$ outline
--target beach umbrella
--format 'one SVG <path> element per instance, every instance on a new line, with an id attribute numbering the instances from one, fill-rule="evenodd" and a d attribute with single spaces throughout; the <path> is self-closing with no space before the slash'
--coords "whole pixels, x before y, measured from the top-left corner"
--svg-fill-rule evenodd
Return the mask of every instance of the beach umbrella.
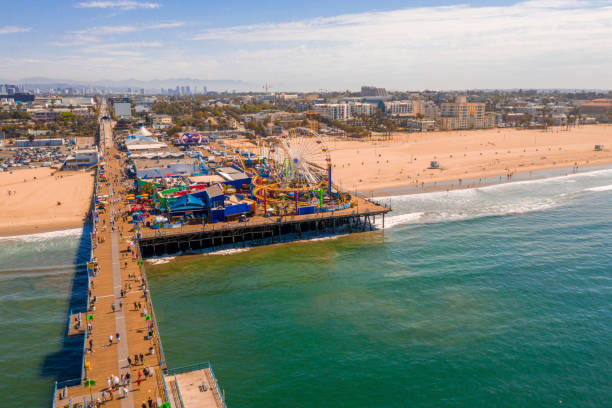
<path id="1" fill-rule="evenodd" d="M 138 262 L 138 265 L 142 265 L 143 263 L 142 259 L 141 261 L 140 259 Z"/>
<path id="2" fill-rule="evenodd" d="M 94 319 L 94 318 L 93 314 L 89 314 L 87 317 L 88 322 L 89 321 Z"/>
<path id="3" fill-rule="evenodd" d="M 164 403 L 160 405 L 160 408 L 171 408 L 170 402 L 164 402 Z"/>
<path id="4" fill-rule="evenodd" d="M 151 319 L 151 317 L 152 316 L 148 315 L 145 317 L 145 321 L 147 321 Z"/>

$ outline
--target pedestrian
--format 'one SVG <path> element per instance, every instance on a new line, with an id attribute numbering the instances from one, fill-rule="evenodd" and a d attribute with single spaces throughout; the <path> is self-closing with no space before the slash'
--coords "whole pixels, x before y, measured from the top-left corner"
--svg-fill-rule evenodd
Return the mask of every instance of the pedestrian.
<path id="1" fill-rule="evenodd" d="M 120 310 L 122 310 L 123 303 L 122 300 L 120 300 L 119 305 Z"/>
<path id="2" fill-rule="evenodd" d="M 138 354 L 135 353 L 134 356 L 134 364 L 137 365 L 138 363 Z"/>
<path id="3" fill-rule="evenodd" d="M 140 362 L 142 365 L 144 362 L 144 357 L 142 353 L 139 354 Z"/>
<path id="4" fill-rule="evenodd" d="M 109 346 L 112 345 L 113 341 L 113 336 L 111 335 L 109 335 Z"/>
<path id="5" fill-rule="evenodd" d="M 112 310 L 112 312 L 115 312 L 115 306 L 114 301 L 111 306 Z"/>
<path id="6" fill-rule="evenodd" d="M 127 398 L 128 393 L 128 389 L 129 388 L 125 387 L 123 389 L 124 398 Z"/>
<path id="7" fill-rule="evenodd" d="M 112 383 L 110 377 L 107 380 L 107 387 L 110 391 Z"/>
<path id="8" fill-rule="evenodd" d="M 141 408 L 147 408 L 147 404 L 143 401 L 141 405 Z"/>
<path id="9" fill-rule="evenodd" d="M 147 403 L 148 403 L 148 407 L 151 408 L 153 407 L 153 402 L 151 398 L 152 397 L 149 397 Z"/>
<path id="10" fill-rule="evenodd" d="M 116 334 L 116 340 L 118 344 L 120 341 L 120 335 L 118 331 Z"/>
<path id="11" fill-rule="evenodd" d="M 105 401 L 107 396 L 106 390 L 105 392 L 104 389 L 101 393 L 101 397 L 103 401 Z"/>
<path id="12" fill-rule="evenodd" d="M 128 356 L 127 359 L 129 367 L 130 366 L 132 365 L 131 357 Z"/>
<path id="13" fill-rule="evenodd" d="M 140 377 L 137 379 L 137 383 L 139 387 L 142 381 Z"/>

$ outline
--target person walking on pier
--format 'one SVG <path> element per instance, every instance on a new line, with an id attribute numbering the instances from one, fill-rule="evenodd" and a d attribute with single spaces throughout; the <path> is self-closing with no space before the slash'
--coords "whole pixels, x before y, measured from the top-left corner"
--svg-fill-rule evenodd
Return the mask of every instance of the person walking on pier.
<path id="1" fill-rule="evenodd" d="M 111 346 L 113 342 L 113 336 L 111 335 L 109 335 L 109 346 Z"/>
<path id="2" fill-rule="evenodd" d="M 115 306 L 114 301 L 111 305 L 112 311 L 113 312 L 115 312 Z"/>
<path id="3" fill-rule="evenodd" d="M 116 340 L 118 344 L 120 341 L 120 333 L 118 332 L 116 332 Z"/>
<path id="4" fill-rule="evenodd" d="M 127 359 L 129 367 L 130 365 L 131 367 L 132 363 L 131 357 L 128 356 Z"/>

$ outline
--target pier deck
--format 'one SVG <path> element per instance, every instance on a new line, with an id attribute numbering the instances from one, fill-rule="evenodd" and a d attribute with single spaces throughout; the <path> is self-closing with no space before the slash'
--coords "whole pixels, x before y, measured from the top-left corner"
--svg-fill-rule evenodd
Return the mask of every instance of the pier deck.
<path id="1" fill-rule="evenodd" d="M 350 232 L 371 230 L 378 216 L 384 229 L 384 215 L 391 210 L 384 206 L 360 197 L 353 197 L 357 205 L 343 210 L 304 215 L 272 216 L 265 217 L 258 215 L 250 218 L 246 221 L 221 222 L 212 224 L 201 224 L 183 225 L 179 228 L 164 228 L 157 230 L 144 229 L 140 233 L 139 245 L 143 257 L 156 256 L 191 250 L 214 249 L 222 246 L 244 244 L 262 244 L 283 241 L 288 236 L 300 239 L 303 233 L 336 233 L 348 225 Z"/>
<path id="2" fill-rule="evenodd" d="M 118 152 L 109 140 L 113 137 L 107 133 L 112 131 L 110 126 L 101 125 L 101 140 L 105 141 L 106 172 L 109 182 L 97 184 L 97 195 L 108 195 L 108 205 L 99 215 L 92 238 L 94 257 L 97 261 L 98 269 L 95 276 L 89 275 L 89 292 L 88 310 L 82 320 L 85 327 L 83 372 L 81 378 L 56 384 L 56 391 L 53 397 L 53 407 L 76 407 L 98 399 L 104 402 L 104 407 L 141 407 L 151 399 L 154 407 L 168 401 L 163 372 L 166 368 L 163 351 L 147 286 L 145 274 L 140 262 L 140 257 L 135 247 L 129 253 L 127 240 L 131 239 L 130 224 L 124 223 L 120 216 L 114 218 L 125 202 L 119 197 L 127 191 L 121 184 L 121 162 L 114 157 Z M 131 378 L 130 384 L 117 387 L 112 397 L 108 393 L 108 380 L 111 375 L 119 377 L 129 373 Z M 216 393 L 221 400 L 217 386 L 210 388 L 210 394 Z M 96 382 L 90 389 L 86 384 L 88 379 Z M 116 218 L 115 229 L 111 230 L 111 221 Z M 151 371 L 149 376 L 144 375 L 145 368 Z M 128 392 L 123 394 L 124 387 Z"/>

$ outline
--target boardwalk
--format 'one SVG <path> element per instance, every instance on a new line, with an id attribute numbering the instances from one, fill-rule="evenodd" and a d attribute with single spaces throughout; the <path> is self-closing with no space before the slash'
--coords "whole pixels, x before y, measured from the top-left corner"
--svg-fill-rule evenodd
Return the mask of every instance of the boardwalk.
<path id="1" fill-rule="evenodd" d="M 104 407 L 138 407 L 161 406 L 168 398 L 162 370 L 166 369 L 162 348 L 146 283 L 146 278 L 137 253 L 137 247 L 129 244 L 134 232 L 130 230 L 132 225 L 122 221 L 121 213 L 126 209 L 122 196 L 128 191 L 122 182 L 121 163 L 119 153 L 112 142 L 112 127 L 102 123 L 100 139 L 106 162 L 105 169 L 108 182 L 98 182 L 96 195 L 106 197 L 105 208 L 98 211 L 98 217 L 92 236 L 94 244 L 93 255 L 97 265 L 95 274 L 89 274 L 89 302 L 86 320 L 85 356 L 84 360 L 83 377 L 72 386 L 59 385 L 53 401 L 55 407 L 82 406 L 84 401 L 103 402 Z M 220 394 L 215 384 L 210 393 Z M 85 385 L 92 380 L 96 383 L 90 388 Z M 118 386 L 108 388 L 113 382 L 119 382 Z M 173 407 L 181 407 L 180 398 L 179 404 L 171 403 Z M 104 103 L 101 111 L 103 116 L 106 112 Z"/>

